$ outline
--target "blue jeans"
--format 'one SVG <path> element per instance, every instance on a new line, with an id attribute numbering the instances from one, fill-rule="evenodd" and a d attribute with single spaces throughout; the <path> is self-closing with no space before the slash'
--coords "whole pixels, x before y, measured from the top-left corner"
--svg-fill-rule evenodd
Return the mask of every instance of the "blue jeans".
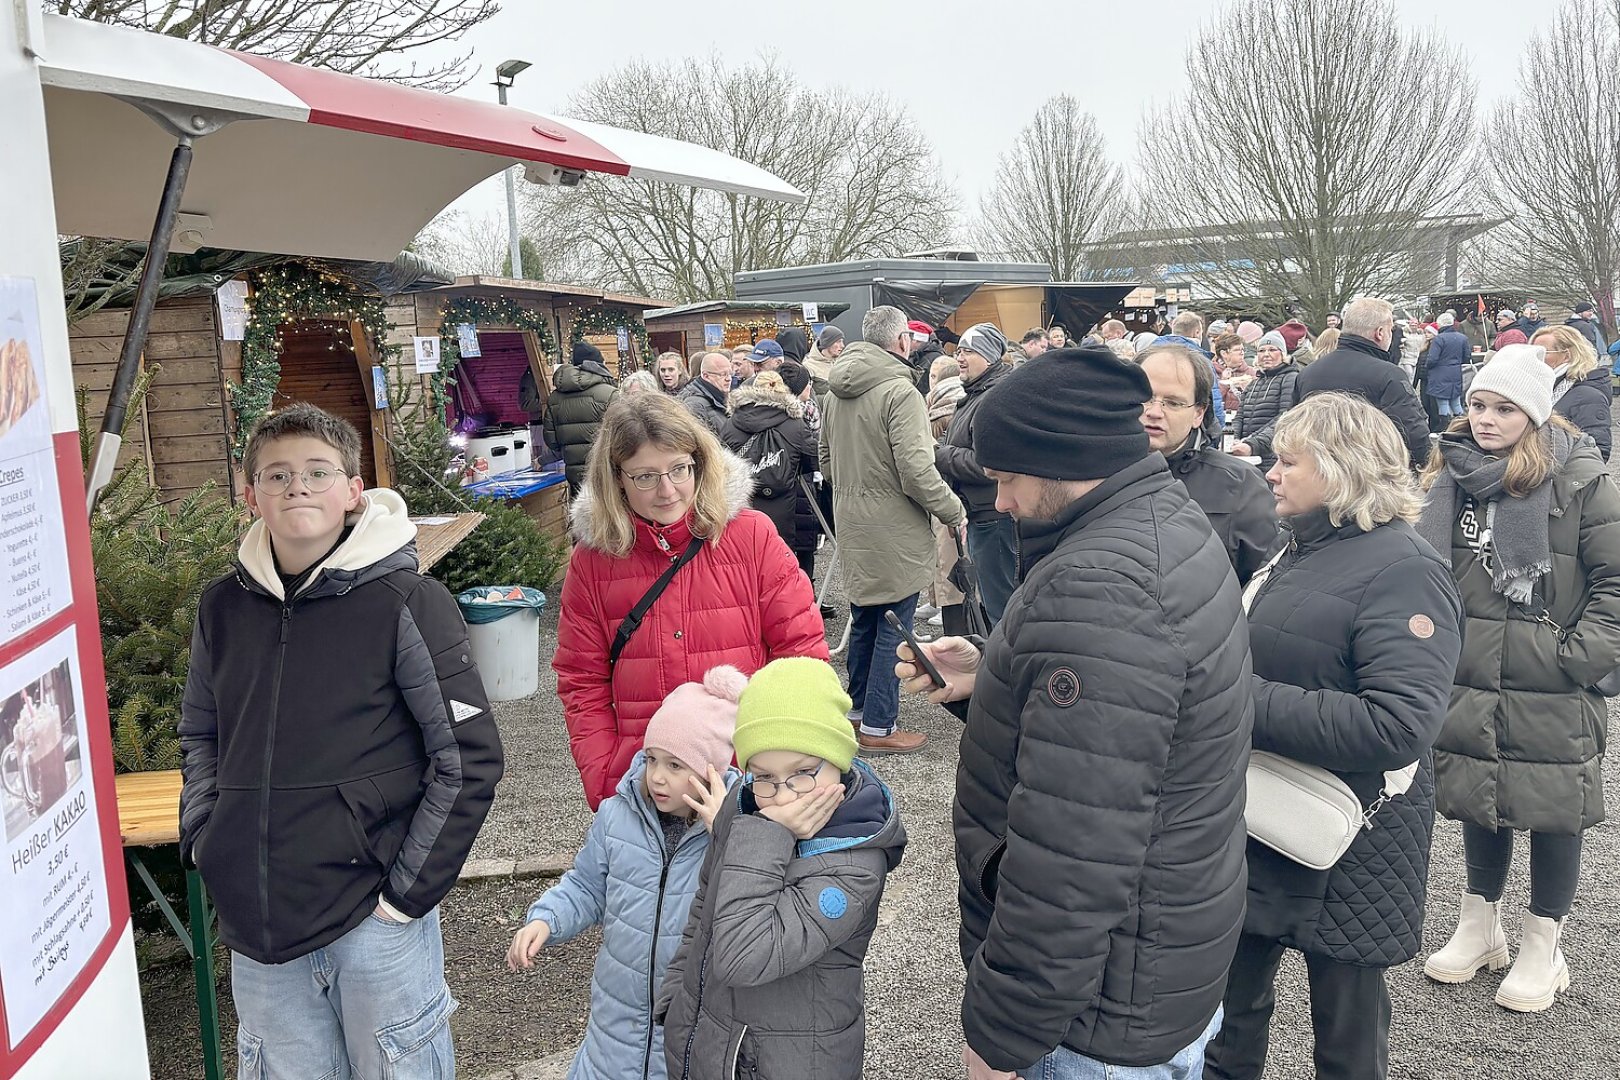
<path id="1" fill-rule="evenodd" d="M 1008 516 L 994 521 L 969 525 L 967 531 L 968 553 L 977 570 L 981 597 L 988 613 L 992 630 L 1001 619 L 1007 603 L 1016 585 L 1017 569 L 1016 542 L 1016 522 Z"/>
<path id="2" fill-rule="evenodd" d="M 405 925 L 375 913 L 335 942 L 298 959 L 270 966 L 232 953 L 232 994 L 238 1013 L 238 1080 L 347 1080 L 352 1077 L 404 1080 L 448 1080 L 454 1076 L 454 1053 L 449 1019 L 457 1004 L 445 984 L 439 913 L 437 909 Z"/>
<path id="3" fill-rule="evenodd" d="M 1459 417 L 1465 415 L 1460 397 L 1449 398 L 1435 397 L 1431 395 L 1435 401 L 1437 413 L 1442 417 Z"/>
<path id="4" fill-rule="evenodd" d="M 913 595 L 902 600 L 883 605 L 865 606 L 851 604 L 851 630 L 847 661 L 849 676 L 849 692 L 855 711 L 861 714 L 861 734 L 880 737 L 892 734 L 897 724 L 899 693 L 899 681 L 893 670 L 898 660 L 897 649 L 903 637 L 885 621 L 884 612 L 893 610 L 908 630 L 912 628 L 918 597 Z"/>
<path id="5" fill-rule="evenodd" d="M 1138 1067 L 1107 1064 L 1060 1047 L 1023 1073 L 1024 1080 L 1203 1080 L 1205 1048 L 1221 1029 L 1222 1013 L 1219 1007 L 1206 1029 L 1194 1042 L 1175 1055 L 1170 1061 L 1160 1065 Z"/>

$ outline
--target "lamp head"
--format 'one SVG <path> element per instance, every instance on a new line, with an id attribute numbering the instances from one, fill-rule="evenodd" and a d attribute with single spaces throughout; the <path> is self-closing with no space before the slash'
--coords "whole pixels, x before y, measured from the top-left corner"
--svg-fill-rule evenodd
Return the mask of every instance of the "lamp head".
<path id="1" fill-rule="evenodd" d="M 532 66 L 530 62 L 522 60 L 512 59 L 503 62 L 497 66 L 496 71 L 497 80 L 495 85 L 510 87 L 518 74 Z"/>

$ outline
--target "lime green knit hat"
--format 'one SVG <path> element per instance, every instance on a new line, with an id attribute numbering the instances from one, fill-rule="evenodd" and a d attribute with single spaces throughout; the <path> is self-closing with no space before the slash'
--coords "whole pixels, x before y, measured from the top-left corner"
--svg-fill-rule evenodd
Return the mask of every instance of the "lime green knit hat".
<path id="1" fill-rule="evenodd" d="M 764 751 L 787 750 L 822 758 L 844 772 L 850 768 L 858 748 L 852 724 L 847 717 L 852 702 L 842 689 L 837 673 L 827 662 L 809 657 L 787 657 L 770 662 L 751 677 L 740 698 L 733 741 L 738 763 L 746 769 L 752 757 Z"/>

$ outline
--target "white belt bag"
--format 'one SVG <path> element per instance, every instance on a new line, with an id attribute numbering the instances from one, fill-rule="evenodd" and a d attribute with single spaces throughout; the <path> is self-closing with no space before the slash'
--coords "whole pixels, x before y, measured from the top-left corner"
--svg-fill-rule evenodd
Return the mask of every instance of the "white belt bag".
<path id="1" fill-rule="evenodd" d="M 1353 790 L 1333 772 L 1270 752 L 1252 751 L 1247 772 L 1246 826 L 1250 837 L 1297 863 L 1316 870 L 1329 870 L 1342 858 L 1360 831 L 1372 828 L 1372 818 L 1389 799 L 1405 793 L 1411 786 L 1419 763 L 1384 773 L 1385 784 L 1377 800 L 1364 809 Z M 1242 597 L 1246 614 L 1283 552 L 1279 552 L 1250 581 Z"/>

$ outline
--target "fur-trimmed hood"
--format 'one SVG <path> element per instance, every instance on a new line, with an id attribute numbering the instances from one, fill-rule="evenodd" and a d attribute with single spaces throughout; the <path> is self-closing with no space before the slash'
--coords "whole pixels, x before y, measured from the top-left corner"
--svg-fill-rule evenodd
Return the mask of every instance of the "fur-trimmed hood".
<path id="1" fill-rule="evenodd" d="M 760 386 L 756 383 L 747 383 L 732 391 L 727 402 L 727 414 L 735 415 L 743 407 L 754 406 L 782 409 L 791 418 L 802 418 L 804 414 L 803 405 L 800 400 L 789 395 Z"/>
<path id="2" fill-rule="evenodd" d="M 716 462 L 725 470 L 726 519 L 728 523 L 736 518 L 742 510 L 748 508 L 753 489 L 753 479 L 749 464 L 731 451 L 721 448 Z M 575 543 L 599 550 L 607 550 L 602 539 L 594 497 L 589 485 L 582 485 L 569 509 L 570 533 Z"/>

